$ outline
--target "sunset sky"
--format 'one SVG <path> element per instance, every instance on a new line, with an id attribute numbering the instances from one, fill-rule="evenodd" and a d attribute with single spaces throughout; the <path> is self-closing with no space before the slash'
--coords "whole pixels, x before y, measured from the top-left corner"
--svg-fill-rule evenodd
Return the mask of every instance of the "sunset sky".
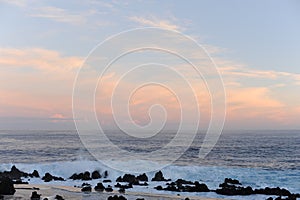
<path id="1" fill-rule="evenodd" d="M 129 29 L 148 27 L 156 27 L 177 31 L 189 36 L 205 47 L 215 62 L 223 80 L 226 93 L 226 115 L 225 129 L 300 129 L 300 1 L 286 1 L 272 0 L 239 1 L 235 0 L 223 1 L 208 0 L 204 1 L 146 1 L 142 0 L 132 1 L 99 1 L 95 0 L 77 1 L 0 0 L 0 81 L 0 129 L 74 129 L 72 109 L 72 100 L 73 84 L 77 73 L 90 51 L 101 42 L 110 36 Z M 178 103 L 172 92 L 156 85 L 143 88 L 133 97 L 130 107 L 134 122 L 143 125 L 149 121 L 147 110 L 154 104 L 158 103 L 164 105 L 169 114 L 169 120 L 172 125 L 178 123 Z M 140 71 L 144 76 L 129 76 L 122 85 L 123 91 L 132 88 L 137 83 L 152 75 L 165 81 L 172 76 L 162 68 L 154 67 Z M 201 84 L 194 80 L 193 85 L 205 120 L 209 119 L 209 99 L 201 89 Z M 117 81 L 116 77 L 122 68 L 120 64 L 117 72 L 113 70 L 105 75 L 104 91 L 99 92 L 101 98 L 106 97 L 106 90 L 111 90 Z M 106 118 L 106 114 L 112 112 L 98 99 L 102 119 L 109 126 L 111 118 Z M 184 85 L 179 81 L 173 80 L 172 84 L 181 91 L 185 91 Z M 182 104 L 191 110 L 196 108 L 187 104 Z M 193 57 L 198 60 L 202 55 L 197 54 Z M 131 65 L 125 58 L 123 65 Z M 149 56 L 156 62 L 156 58 L 154 54 Z M 182 64 L 180 69 L 185 70 L 187 66 Z M 189 49 L 189 54 L 193 55 L 193 49 Z M 135 61 L 130 56 L 127 60 Z M 175 66 L 179 62 L 170 64 Z"/>

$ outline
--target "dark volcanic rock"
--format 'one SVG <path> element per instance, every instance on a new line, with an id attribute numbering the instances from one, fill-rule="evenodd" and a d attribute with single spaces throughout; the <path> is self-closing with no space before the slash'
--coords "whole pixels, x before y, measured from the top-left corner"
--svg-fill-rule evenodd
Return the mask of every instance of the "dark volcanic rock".
<path id="1" fill-rule="evenodd" d="M 291 192 L 290 192 L 287 190 L 283 188 L 282 189 L 278 187 L 276 188 L 271 188 L 267 187 L 263 189 L 256 189 L 254 190 L 254 194 L 261 194 L 270 195 L 285 196 L 291 196 Z"/>
<path id="2" fill-rule="evenodd" d="M 133 187 L 131 183 L 124 185 L 119 184 L 121 183 L 117 183 L 115 186 L 115 187 L 125 189 L 133 188 Z"/>
<path id="3" fill-rule="evenodd" d="M 82 180 L 91 180 L 90 174 L 91 173 L 87 171 L 83 173 Z"/>
<path id="4" fill-rule="evenodd" d="M 13 184 L 30 184 L 28 182 L 20 180 L 15 180 L 14 179 Z"/>
<path id="5" fill-rule="evenodd" d="M 109 177 L 108 176 L 108 171 L 104 171 L 103 176 L 105 178 Z"/>
<path id="6" fill-rule="evenodd" d="M 210 191 L 207 186 L 206 184 L 201 184 L 197 181 L 195 182 L 187 181 L 180 179 L 177 180 L 177 181 L 169 183 L 167 183 L 167 187 L 165 188 L 164 188 L 161 186 L 154 187 L 156 188 L 154 189 L 161 190 L 171 191 L 178 192 L 208 192 Z"/>
<path id="7" fill-rule="evenodd" d="M 64 200 L 64 198 L 62 196 L 58 195 L 56 195 L 55 198 L 57 200 Z"/>
<path id="8" fill-rule="evenodd" d="M 39 175 L 37 171 L 35 169 L 34 172 L 32 174 L 24 172 L 20 170 L 13 165 L 10 171 L 8 171 L 0 172 L 0 178 L 3 177 L 7 177 L 13 180 L 19 180 L 23 177 L 27 178 L 28 177 L 39 177 Z"/>
<path id="9" fill-rule="evenodd" d="M 32 200 L 40 200 L 40 196 L 42 196 L 35 191 L 33 191 L 30 198 Z"/>
<path id="10" fill-rule="evenodd" d="M 146 174 L 144 173 L 136 177 L 137 180 L 142 181 L 146 181 L 147 183 L 148 179 L 148 178 Z"/>
<path id="11" fill-rule="evenodd" d="M 161 171 L 157 171 L 159 172 L 155 173 L 155 175 L 152 179 L 152 181 L 168 181 L 171 179 L 165 179 L 162 172 Z"/>
<path id="12" fill-rule="evenodd" d="M 81 191 L 84 192 L 91 192 L 92 190 L 91 186 L 86 186 L 82 188 Z"/>
<path id="13" fill-rule="evenodd" d="M 14 187 L 13 182 L 10 178 L 6 177 L 2 177 L 0 180 L 0 195 L 13 195 L 15 192 L 16 191 Z"/>
<path id="14" fill-rule="evenodd" d="M 238 180 L 229 178 L 225 178 L 224 183 L 227 183 L 237 185 L 242 185 Z"/>
<path id="15" fill-rule="evenodd" d="M 54 176 L 49 173 L 46 173 L 42 178 L 43 181 L 44 179 L 44 182 L 57 181 L 63 181 L 65 180 L 61 177 L 58 177 Z"/>
<path id="16" fill-rule="evenodd" d="M 34 170 L 32 174 L 31 173 L 32 177 L 34 177 L 39 178 L 40 176 L 37 170 Z"/>
<path id="17" fill-rule="evenodd" d="M 113 195 L 115 196 L 110 196 L 106 199 L 109 200 L 127 200 L 124 196 L 120 195 L 121 196 Z"/>
<path id="18" fill-rule="evenodd" d="M 100 171 L 95 171 L 93 172 L 92 173 L 91 178 L 94 179 L 100 179 L 101 177 L 100 173 L 98 172 Z"/>
<path id="19" fill-rule="evenodd" d="M 97 184 L 94 189 L 94 190 L 99 192 L 103 192 L 105 188 L 103 184 L 101 183 L 97 183 Z"/>
<path id="20" fill-rule="evenodd" d="M 252 188 L 248 186 L 249 187 L 244 187 L 232 185 L 226 184 L 228 183 L 224 183 L 220 185 L 222 185 L 222 188 L 216 190 L 217 195 L 218 194 L 227 195 L 249 195 L 253 194 L 253 190 Z"/>
<path id="21" fill-rule="evenodd" d="M 109 184 L 108 187 L 105 188 L 105 191 L 108 192 L 113 192 L 113 190 L 111 186 Z"/>

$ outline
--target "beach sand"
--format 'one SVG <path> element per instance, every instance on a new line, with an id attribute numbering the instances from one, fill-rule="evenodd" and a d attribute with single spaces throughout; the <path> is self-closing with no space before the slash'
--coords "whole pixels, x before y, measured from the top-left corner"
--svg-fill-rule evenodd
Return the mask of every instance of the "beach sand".
<path id="1" fill-rule="evenodd" d="M 57 194 L 61 196 L 67 200 L 85 200 L 83 199 L 92 200 L 106 200 L 109 196 L 118 195 L 122 195 L 116 191 L 108 193 L 106 192 L 97 192 L 85 193 L 81 192 L 81 188 L 66 186 L 43 185 L 28 184 L 30 185 L 15 185 L 16 191 L 15 195 L 11 196 L 5 196 L 4 200 L 29 200 L 32 192 L 35 191 L 42 195 L 40 199 L 48 198 L 49 200 L 53 200 Z M 121 194 L 129 200 L 135 200 L 138 198 L 143 198 L 146 200 L 163 200 L 180 199 L 184 200 L 187 197 L 192 200 L 219 200 L 215 198 L 184 196 L 178 196 L 174 195 L 160 194 L 142 193 L 126 191 L 126 194 Z M 34 188 L 39 188 L 39 190 L 34 190 Z"/>

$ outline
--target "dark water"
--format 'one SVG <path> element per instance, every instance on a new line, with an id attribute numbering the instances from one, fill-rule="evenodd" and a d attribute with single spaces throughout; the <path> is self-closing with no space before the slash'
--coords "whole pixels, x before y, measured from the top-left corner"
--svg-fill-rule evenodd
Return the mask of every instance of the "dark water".
<path id="1" fill-rule="evenodd" d="M 288 169 L 292 169 L 300 170 L 300 131 L 224 131 L 215 147 L 201 163 L 201 165 L 210 166 L 250 167 L 269 169 L 277 169 L 281 170 Z M 0 131 L 0 163 L 38 163 L 77 160 L 81 158 L 89 159 L 93 159 L 83 146 L 76 131 L 6 131 Z M 116 132 L 111 132 L 109 137 L 115 144 L 128 151 L 151 151 L 161 147 L 170 141 L 175 133 L 169 132 L 161 134 L 158 139 L 153 138 L 147 141 L 139 140 L 135 138 L 125 136 Z M 196 137 L 193 143 L 190 147 L 175 164 L 180 165 L 199 165 L 198 153 L 202 143 L 203 135 L 199 133 Z"/>

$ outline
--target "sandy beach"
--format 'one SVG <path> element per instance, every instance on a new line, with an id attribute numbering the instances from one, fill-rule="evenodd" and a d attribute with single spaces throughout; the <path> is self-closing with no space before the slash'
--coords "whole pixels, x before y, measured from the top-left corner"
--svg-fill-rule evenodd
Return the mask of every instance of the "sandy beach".
<path id="1" fill-rule="evenodd" d="M 26 200 L 30 199 L 31 194 L 34 190 L 41 194 L 41 199 L 46 198 L 50 200 L 54 200 L 54 199 L 57 194 L 61 196 L 65 199 L 79 200 L 90 199 L 97 199 L 106 200 L 110 196 L 117 195 L 121 195 L 118 191 L 114 191 L 109 193 L 105 192 L 96 192 L 86 193 L 80 192 L 81 188 L 66 186 L 61 186 L 42 184 L 36 185 L 38 184 L 31 184 L 27 185 L 15 185 L 16 191 L 15 195 L 11 196 L 5 196 L 3 200 Z M 192 200 L 219 200 L 215 198 L 200 197 L 190 196 L 180 196 L 164 194 L 157 194 L 145 193 L 131 192 L 129 191 L 124 194 L 121 194 L 129 200 L 135 200 L 138 198 L 143 198 L 146 200 L 163 200 L 180 199 L 184 199 L 187 197 Z M 39 190 L 36 190 L 33 188 L 39 188 Z"/>

